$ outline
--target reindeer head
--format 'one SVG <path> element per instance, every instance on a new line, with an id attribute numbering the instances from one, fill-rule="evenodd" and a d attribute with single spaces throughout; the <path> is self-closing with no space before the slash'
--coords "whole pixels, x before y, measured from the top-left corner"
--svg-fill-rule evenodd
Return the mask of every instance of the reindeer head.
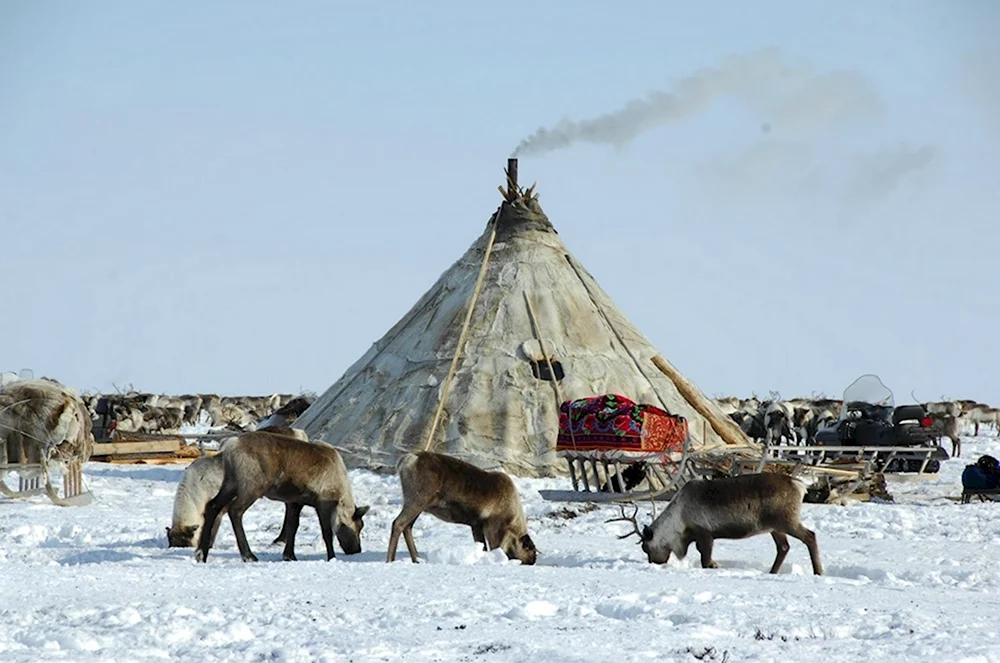
<path id="1" fill-rule="evenodd" d="M 369 510 L 371 506 L 356 507 L 351 513 L 340 509 L 337 510 L 336 537 L 345 554 L 356 554 L 361 552 L 360 534 L 364 526 L 363 517 Z"/>
<path id="2" fill-rule="evenodd" d="M 508 530 L 505 534 L 501 546 L 501 548 L 510 560 L 516 559 L 520 560 L 523 565 L 534 565 L 537 559 L 537 550 L 530 536 L 526 533 L 519 536 Z"/>
<path id="3" fill-rule="evenodd" d="M 622 516 L 605 521 L 610 522 L 624 521 L 632 524 L 633 530 L 617 537 L 621 540 L 637 534 L 639 542 L 650 563 L 661 564 L 666 564 L 669 560 L 671 553 L 675 554 L 678 559 L 683 559 L 686 554 L 690 541 L 684 541 L 680 532 L 673 532 L 677 528 L 672 527 L 671 509 L 669 508 L 654 521 L 654 526 L 666 519 L 666 527 L 658 526 L 657 532 L 662 533 L 658 537 L 650 525 L 645 525 L 640 529 L 636 519 L 638 506 L 634 504 L 634 512 L 630 515 L 625 514 L 624 506 L 620 506 Z"/>
<path id="4" fill-rule="evenodd" d="M 194 536 L 198 529 L 197 525 L 186 526 L 168 527 L 166 529 L 168 543 L 168 547 L 193 547 L 196 543 Z"/>

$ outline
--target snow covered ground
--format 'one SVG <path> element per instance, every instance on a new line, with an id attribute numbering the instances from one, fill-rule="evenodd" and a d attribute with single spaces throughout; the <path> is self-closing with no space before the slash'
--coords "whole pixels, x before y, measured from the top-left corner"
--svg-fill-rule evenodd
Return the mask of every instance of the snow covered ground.
<path id="1" fill-rule="evenodd" d="M 296 563 L 281 563 L 279 547 L 269 545 L 280 528 L 282 505 L 264 500 L 252 507 L 245 520 L 249 540 L 261 563 L 241 564 L 227 519 L 206 565 L 194 564 L 192 549 L 166 549 L 165 532 L 182 466 L 132 466 L 91 463 L 84 470 L 97 501 L 83 508 L 59 508 L 42 499 L 0 503 L 0 661 L 555 661 L 851 661 L 855 660 L 1000 661 L 1000 504 L 959 504 L 944 497 L 959 495 L 961 469 L 983 453 L 1000 453 L 997 437 L 966 438 L 962 458 L 946 462 L 938 478 L 890 486 L 895 504 L 804 505 L 804 522 L 817 533 L 827 576 L 811 576 L 806 548 L 795 540 L 781 575 L 767 575 L 775 551 L 770 536 L 716 543 L 717 570 L 701 570 L 695 554 L 661 568 L 647 563 L 635 541 L 614 538 L 628 528 L 602 522 L 616 514 L 616 508 L 545 502 L 537 489 L 566 486 L 562 480 L 518 480 L 540 556 L 537 566 L 523 567 L 499 554 L 478 552 L 468 529 L 423 516 L 413 530 L 418 548 L 428 563 L 411 565 L 402 543 L 397 563 L 384 564 L 389 525 L 399 510 L 400 492 L 396 478 L 352 470 L 351 477 L 358 503 L 374 505 L 366 520 L 362 554 L 326 562 L 314 513 L 304 513 Z"/>

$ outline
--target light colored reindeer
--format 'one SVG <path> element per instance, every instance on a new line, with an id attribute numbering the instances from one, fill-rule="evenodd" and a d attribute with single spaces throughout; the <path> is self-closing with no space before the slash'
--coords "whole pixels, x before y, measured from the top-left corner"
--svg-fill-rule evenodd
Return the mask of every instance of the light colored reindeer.
<path id="1" fill-rule="evenodd" d="M 740 539 L 771 532 L 778 552 L 769 573 L 778 573 L 790 548 L 787 535 L 801 540 L 808 548 L 814 573 L 821 576 L 823 572 L 815 533 L 802 525 L 800 518 L 801 507 L 806 490 L 805 482 L 787 475 L 775 473 L 761 473 L 714 479 L 696 479 L 684 484 L 651 526 L 647 525 L 640 530 L 634 514 L 627 516 L 622 506 L 622 516 L 606 522 L 628 521 L 635 530 L 617 538 L 638 535 L 649 563 L 666 564 L 672 554 L 683 560 L 691 543 L 695 543 L 700 553 L 702 568 L 718 568 L 712 557 L 714 539 Z"/>
<path id="2" fill-rule="evenodd" d="M 222 484 L 224 473 L 223 461 L 220 454 L 198 458 L 185 468 L 175 494 L 171 526 L 166 528 L 168 547 L 194 547 L 199 538 L 204 519 L 205 506 L 218 492 Z M 214 545 L 218 529 L 222 521 L 221 518 L 216 520 L 213 530 L 210 535 L 209 544 Z"/>

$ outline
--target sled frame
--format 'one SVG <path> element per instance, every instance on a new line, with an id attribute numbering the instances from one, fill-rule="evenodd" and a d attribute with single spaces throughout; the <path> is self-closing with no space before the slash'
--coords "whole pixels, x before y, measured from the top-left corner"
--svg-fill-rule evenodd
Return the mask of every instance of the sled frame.
<path id="1" fill-rule="evenodd" d="M 573 490 L 539 490 L 543 499 L 556 502 L 625 503 L 641 500 L 658 500 L 668 501 L 680 487 L 696 474 L 690 459 L 690 433 L 685 439 L 679 459 L 675 460 L 670 453 L 637 455 L 630 456 L 627 452 L 615 449 L 582 451 L 560 450 L 557 455 L 566 460 Z M 644 481 L 651 488 L 644 490 L 627 489 L 622 478 L 623 469 L 641 462 L 646 464 Z M 618 485 L 614 486 L 613 479 L 617 479 Z"/>
<path id="2" fill-rule="evenodd" d="M 764 465 L 774 462 L 796 462 L 804 466 L 836 467 L 835 461 L 851 461 L 860 465 L 862 474 L 869 474 L 874 471 L 877 461 L 883 469 L 896 459 L 922 461 L 917 472 L 896 472 L 881 470 L 882 474 L 910 474 L 927 478 L 935 475 L 925 470 L 932 459 L 937 447 L 839 446 L 812 446 L 776 445 L 765 448 L 761 458 L 759 471 L 763 470 Z"/>

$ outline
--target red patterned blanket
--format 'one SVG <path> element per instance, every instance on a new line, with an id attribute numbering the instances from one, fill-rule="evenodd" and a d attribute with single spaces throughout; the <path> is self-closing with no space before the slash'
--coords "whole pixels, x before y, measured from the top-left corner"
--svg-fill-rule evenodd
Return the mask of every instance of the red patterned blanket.
<path id="1" fill-rule="evenodd" d="M 607 394 L 605 395 L 565 402 L 560 405 L 559 431 L 557 441 L 557 451 L 613 450 L 656 453 L 680 451 L 687 436 L 687 422 L 684 417 L 672 415 L 664 410 L 648 404 L 638 404 L 621 395 Z"/>

